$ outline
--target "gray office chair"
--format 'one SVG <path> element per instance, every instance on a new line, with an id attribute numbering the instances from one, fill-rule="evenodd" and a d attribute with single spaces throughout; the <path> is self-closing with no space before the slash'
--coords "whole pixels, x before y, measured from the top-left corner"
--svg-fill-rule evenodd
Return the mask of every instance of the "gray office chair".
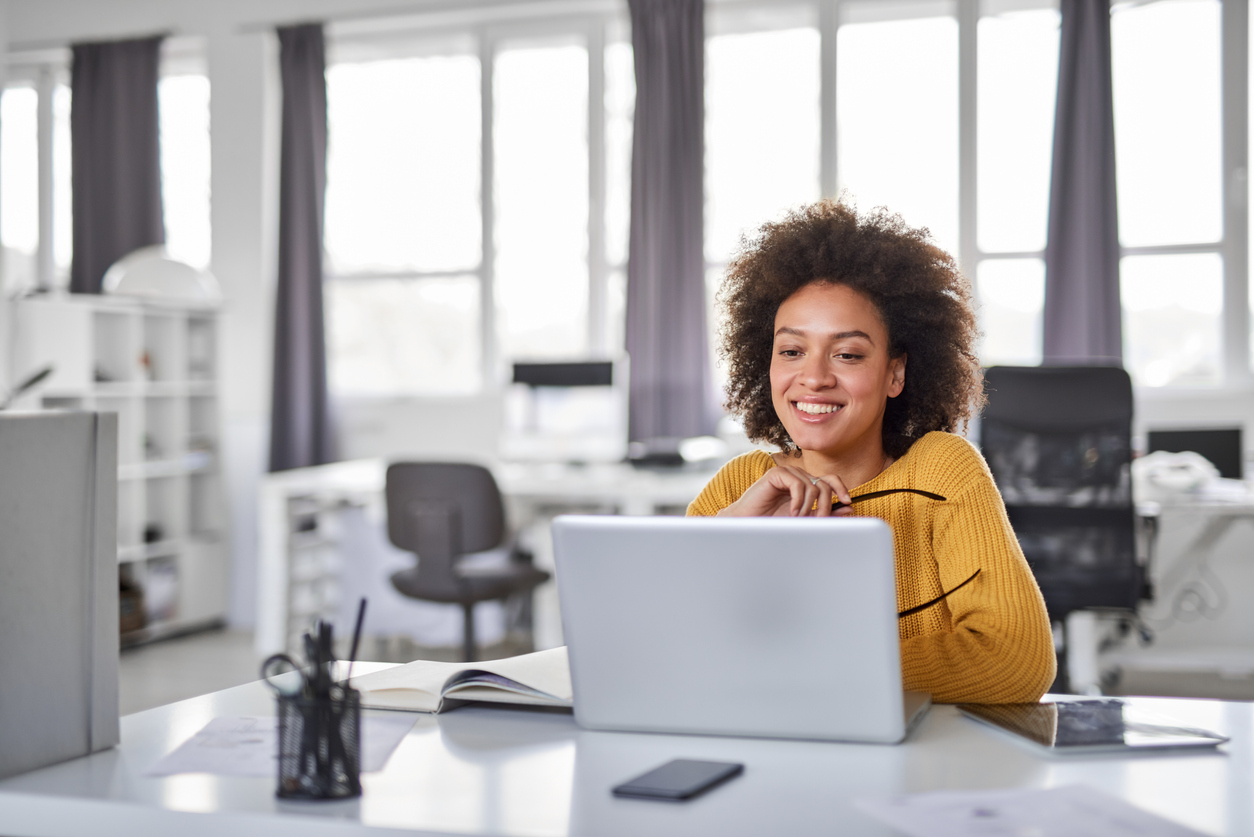
<path id="1" fill-rule="evenodd" d="M 464 555 L 506 546 L 506 531 L 502 497 L 489 470 L 474 464 L 405 462 L 390 465 L 385 476 L 389 539 L 395 546 L 418 555 L 418 566 L 394 573 L 390 579 L 397 592 L 414 599 L 462 605 L 464 621 L 463 650 L 466 662 L 476 658 L 473 610 L 477 602 L 506 599 L 517 594 L 528 594 L 551 575 L 532 566 L 530 555 L 513 547 L 507 564 L 487 567 L 459 566 Z"/>

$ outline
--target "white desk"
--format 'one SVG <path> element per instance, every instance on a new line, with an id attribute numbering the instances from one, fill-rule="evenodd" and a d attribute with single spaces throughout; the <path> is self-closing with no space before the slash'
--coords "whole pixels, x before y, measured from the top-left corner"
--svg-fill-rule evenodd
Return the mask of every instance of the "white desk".
<path id="1" fill-rule="evenodd" d="M 0 833 L 14 837 L 174 835 L 189 837 L 229 834 L 233 837 L 406 833 L 480 835 L 728 835 L 805 834 L 891 835 L 893 831 L 853 809 L 852 800 L 868 796 L 939 789 L 1040 788 L 1082 783 L 1211 835 L 1254 835 L 1254 704 L 1142 698 L 1187 723 L 1220 730 L 1234 739 L 1218 751 L 1191 755 L 1046 759 L 941 706 L 934 707 L 903 746 L 855 745 L 707 737 L 584 732 L 565 714 L 467 707 L 438 717 L 422 715 L 382 772 L 363 776 L 363 798 L 330 804 L 281 802 L 273 796 L 273 780 L 190 775 L 147 779 L 142 772 L 219 714 L 270 715 L 272 694 L 259 682 L 124 717 L 119 748 L 0 782 Z M 690 803 L 674 804 L 615 799 L 610 787 L 668 759 L 682 756 L 744 762 L 745 775 Z"/>
<path id="2" fill-rule="evenodd" d="M 289 612 L 302 613 L 290 600 L 289 558 L 292 533 L 288 506 L 298 498 L 325 509 L 344 503 L 372 508 L 381 520 L 387 462 L 373 458 L 291 470 L 267 475 L 262 485 L 256 631 L 256 650 L 263 656 L 284 649 L 287 640 Z M 558 511 L 582 508 L 612 509 L 622 514 L 652 514 L 664 508 L 686 507 L 711 478 L 715 470 L 644 470 L 620 462 L 577 466 L 563 463 L 509 464 L 493 465 L 493 472 L 508 507 L 510 525 L 519 530 Z"/>
<path id="3" fill-rule="evenodd" d="M 1241 521 L 1254 522 L 1254 493 L 1229 493 L 1221 496 L 1185 495 L 1156 503 L 1160 519 L 1159 544 L 1150 569 L 1156 600 L 1141 604 L 1139 611 L 1146 624 L 1154 630 L 1169 628 L 1175 620 L 1173 613 L 1177 597 L 1185 586 L 1200 579 L 1208 586 L 1220 582 L 1205 578 L 1219 542 Z M 1068 671 L 1074 690 L 1099 694 L 1103 671 L 1114 667 L 1131 668 L 1145 667 L 1165 671 L 1190 672 L 1224 672 L 1236 677 L 1247 677 L 1254 668 L 1254 650 L 1247 639 L 1241 646 L 1221 641 L 1208 646 L 1187 645 L 1137 647 L 1133 638 L 1114 643 L 1110 650 L 1101 650 L 1110 644 L 1112 622 L 1093 611 L 1074 611 L 1068 618 L 1068 641 L 1072 647 L 1068 659 Z M 1186 542 L 1167 551 L 1162 548 L 1163 533 L 1191 519 L 1201 521 L 1201 525 Z M 1246 607 L 1241 588 L 1231 589 L 1232 607 Z"/>

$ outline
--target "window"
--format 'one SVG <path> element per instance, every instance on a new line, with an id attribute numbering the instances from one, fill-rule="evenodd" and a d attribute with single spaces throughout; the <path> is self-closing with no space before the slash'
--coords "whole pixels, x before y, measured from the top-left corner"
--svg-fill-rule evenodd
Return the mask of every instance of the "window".
<path id="1" fill-rule="evenodd" d="M 419 396 L 471 394 L 498 384 L 511 360 L 613 356 L 621 352 L 630 175 L 631 117 L 634 89 L 631 53 L 616 19 L 472 25 L 456 32 L 331 33 L 328 73 L 327 312 L 330 386 L 336 396 Z"/>
<path id="2" fill-rule="evenodd" d="M 210 90 L 208 77 L 202 72 L 164 73 L 158 85 L 162 196 L 167 250 L 172 257 L 199 268 L 208 268 L 211 254 L 210 191 Z"/>
<path id="3" fill-rule="evenodd" d="M 981 355 L 986 364 L 1035 365 L 1041 361 L 1045 269 L 1043 255 L 1046 239 L 1059 42 L 1059 15 L 1056 9 L 986 8 L 977 25 L 976 236 L 978 259 L 974 273 L 984 334 Z"/>
<path id="4" fill-rule="evenodd" d="M 494 68 L 494 214 L 496 328 L 502 354 L 506 358 L 578 357 L 588 350 L 589 261 L 588 256 L 589 179 L 588 116 L 588 49 L 581 38 L 504 40 L 497 46 Z"/>
<path id="5" fill-rule="evenodd" d="M 883 205 L 901 214 L 910 225 L 928 227 L 937 243 L 950 252 L 958 251 L 958 26 L 951 2 L 912 4 L 910 19 L 890 19 L 896 10 L 880 2 L 861 2 L 842 5 L 842 23 L 837 34 L 836 107 L 839 182 L 864 210 Z"/>
<path id="6" fill-rule="evenodd" d="M 1117 5 L 1112 12 L 1112 56 L 1120 238 L 1123 251 L 1120 280 L 1124 314 L 1124 361 L 1137 384 L 1149 386 L 1218 385 L 1224 378 L 1222 355 L 1224 291 L 1221 136 L 1220 3 L 1216 0 L 1163 0 L 1145 5 Z"/>
<path id="7" fill-rule="evenodd" d="M 7 290 L 21 292 L 38 286 L 67 287 L 72 259 L 72 222 L 71 93 L 68 83 L 69 51 L 50 60 L 44 53 L 37 57 L 11 56 L 7 83 L 0 101 L 0 240 L 3 244 Z M 181 38 L 163 42 L 158 96 L 162 186 L 167 247 L 173 256 L 201 268 L 208 266 L 210 255 L 210 176 L 209 87 L 200 40 Z"/>
<path id="8" fill-rule="evenodd" d="M 788 6 L 745 2 L 708 11 L 706 284 L 716 286 L 739 235 L 774 217 L 784 206 L 812 199 L 816 181 L 827 196 L 844 189 L 864 210 L 883 204 L 914 225 L 928 227 L 939 244 L 956 255 L 976 287 L 984 363 L 1034 364 L 1041 362 L 1046 240 L 1059 43 L 1059 4 L 1051 0 L 833 0 Z M 1152 0 L 1113 3 L 1112 38 L 1125 364 L 1139 386 L 1212 386 L 1245 380 L 1254 351 L 1254 333 L 1223 304 L 1226 298 L 1246 299 L 1245 270 L 1228 264 L 1233 253 L 1243 253 L 1249 231 L 1233 229 L 1225 239 L 1222 139 L 1225 110 L 1241 117 L 1237 137 L 1246 142 L 1246 105 L 1222 100 L 1221 0 Z M 1222 45 L 1238 67 L 1247 48 L 1246 32 Z M 1243 189 L 1244 168 L 1228 175 Z"/>
<path id="9" fill-rule="evenodd" d="M 39 242 L 39 186 L 38 93 L 32 84 L 15 84 L 8 87 L 0 99 L 0 208 L 0 238 L 3 242 L 5 281 L 9 289 L 24 289 L 36 285 L 36 259 Z"/>
<path id="10" fill-rule="evenodd" d="M 712 9 L 707 14 L 705 156 L 705 245 L 708 328 L 714 381 L 721 391 L 727 372 L 717 360 L 718 313 L 713 301 L 727 264 L 739 244 L 740 236 L 794 207 L 814 201 L 820 196 L 820 39 L 814 7 L 771 7 L 769 15 L 758 9 Z"/>
<path id="11" fill-rule="evenodd" d="M 388 60 L 336 61 L 327 70 L 329 138 L 325 234 L 330 385 L 336 393 L 473 392 L 481 386 L 480 270 L 482 258 L 480 207 L 480 64 L 476 44 L 470 38 L 422 44 L 416 55 Z"/>

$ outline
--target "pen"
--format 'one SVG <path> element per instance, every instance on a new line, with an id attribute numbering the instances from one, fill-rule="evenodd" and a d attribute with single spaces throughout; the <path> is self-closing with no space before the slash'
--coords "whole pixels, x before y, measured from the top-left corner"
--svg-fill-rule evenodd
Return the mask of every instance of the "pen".
<path id="1" fill-rule="evenodd" d="M 363 596 L 360 600 L 353 637 L 350 649 L 350 656 L 347 674 L 345 678 L 344 682 L 347 686 L 351 680 L 351 671 L 357 655 L 359 644 L 367 603 L 367 599 Z"/>

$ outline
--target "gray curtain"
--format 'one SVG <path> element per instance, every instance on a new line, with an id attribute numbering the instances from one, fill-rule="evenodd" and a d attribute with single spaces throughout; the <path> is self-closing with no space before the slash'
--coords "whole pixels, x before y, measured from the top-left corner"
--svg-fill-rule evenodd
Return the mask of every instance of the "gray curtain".
<path id="1" fill-rule="evenodd" d="M 631 363 L 629 433 L 632 440 L 699 435 L 711 431 L 714 417 L 707 353 L 703 247 L 703 94 L 704 28 L 702 0 L 630 0 L 637 93 L 634 125 L 626 329 L 626 344 Z"/>
<path id="2" fill-rule="evenodd" d="M 270 451 L 270 471 L 320 464 L 335 460 L 327 385 L 322 283 L 323 220 L 326 171 L 327 115 L 324 40 L 321 24 L 279 27 L 282 98 L 278 284 L 277 288 Z"/>
<path id="3" fill-rule="evenodd" d="M 102 43 L 87 43 L 73 45 L 71 78 L 72 232 L 73 250 L 70 290 L 76 293 L 100 293 L 104 274 L 114 261 L 138 248 L 165 242 L 159 157 L 158 84 L 161 37 Z"/>
<path id="4" fill-rule="evenodd" d="M 1115 157 L 1112 93 L 1109 0 L 1062 0 L 1061 42 L 1047 244 L 1043 354 L 1046 363 L 1121 363 L 1122 351 Z"/>

